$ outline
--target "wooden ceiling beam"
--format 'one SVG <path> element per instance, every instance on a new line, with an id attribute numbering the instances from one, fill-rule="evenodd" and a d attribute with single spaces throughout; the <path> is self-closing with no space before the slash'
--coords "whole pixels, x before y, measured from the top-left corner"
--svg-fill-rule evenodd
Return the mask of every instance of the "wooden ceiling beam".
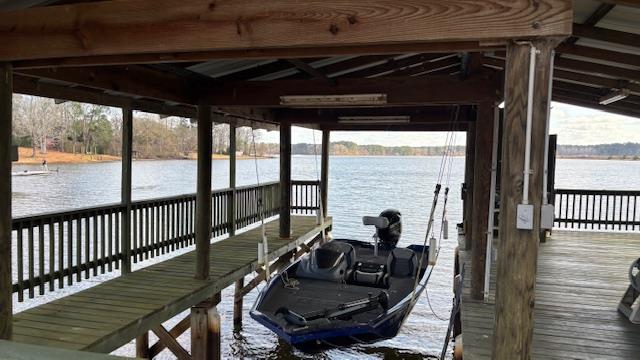
<path id="1" fill-rule="evenodd" d="M 354 78 L 363 77 L 369 77 L 400 70 L 421 63 L 442 57 L 440 54 L 418 54 L 399 59 L 391 58 L 381 64 L 348 73 L 343 76 L 344 77 Z"/>
<path id="2" fill-rule="evenodd" d="M 454 115 L 455 108 L 451 106 L 444 107 L 440 106 L 428 106 L 426 107 L 406 107 L 384 108 L 351 108 L 329 109 L 280 109 L 276 111 L 275 116 L 279 121 L 288 122 L 294 124 L 307 124 L 305 123 L 327 124 L 338 123 L 340 117 L 350 117 L 373 118 L 372 122 L 376 121 L 375 119 L 381 116 L 409 116 L 411 125 L 428 123 L 432 124 L 439 123 L 450 123 L 454 122 Z M 475 121 L 475 117 L 467 111 L 461 111 L 456 122 L 465 123 Z"/>
<path id="3" fill-rule="evenodd" d="M 219 51 L 208 51 L 173 53 L 160 53 L 90 56 L 21 60 L 13 61 L 14 69 L 34 69 L 56 67 L 73 67 L 142 64 L 184 63 L 203 62 L 224 59 L 253 59 L 257 60 L 274 59 L 307 58 L 317 58 L 335 56 L 374 55 L 393 55 L 403 53 L 450 53 L 466 51 L 496 51 L 505 49 L 505 42 L 493 42 L 481 43 L 477 41 L 465 41 L 461 42 L 411 44 L 367 45 L 346 47 L 336 46 L 329 46 L 321 48 L 267 49 L 256 49 Z"/>
<path id="4" fill-rule="evenodd" d="M 161 101 L 146 99 L 138 99 L 105 93 L 99 90 L 80 87 L 70 87 L 41 82 L 34 78 L 20 75 L 14 75 L 14 93 L 36 96 L 114 107 L 127 107 L 136 110 L 155 114 L 188 118 L 197 118 L 197 108 L 192 105 L 174 105 Z M 277 130 L 278 126 L 271 111 L 266 109 L 220 107 L 214 107 L 213 112 L 222 116 L 228 122 L 232 121 L 240 126 L 250 126 L 270 130 Z"/>
<path id="5" fill-rule="evenodd" d="M 406 0 L 377 0 L 355 3 L 350 0 L 335 0 L 310 4 L 294 0 L 252 0 L 213 2 L 209 0 L 184 0 L 178 5 L 172 0 L 130 0 L 126 1 L 103 1 L 26 9 L 0 13 L 0 61 L 8 61 L 118 55 L 184 53 L 188 52 L 219 51 L 241 57 L 268 49 L 281 50 L 300 56 L 300 50 L 326 52 L 327 47 L 348 48 L 351 53 L 376 53 L 370 46 L 408 46 L 417 51 L 422 44 L 498 43 L 516 38 L 563 37 L 571 35 L 572 5 L 571 0 L 539 0 L 535 7 L 529 0 L 498 1 L 483 0 L 472 2 L 458 0 L 443 2 L 439 0 L 410 1 Z"/>
<path id="6" fill-rule="evenodd" d="M 580 38 L 585 38 L 607 42 L 639 48 L 640 46 L 640 35 L 632 33 L 625 32 L 597 27 L 574 23 L 573 26 L 573 35 Z"/>
<path id="7" fill-rule="evenodd" d="M 196 105 L 197 88 L 187 79 L 168 72 L 137 65 L 129 66 L 66 68 L 37 69 L 25 70 L 16 70 L 15 73 L 34 78 L 54 80 L 96 89 L 121 93 L 139 97 L 151 98 L 178 103 Z"/>
<path id="8" fill-rule="evenodd" d="M 632 92 L 640 94 L 640 85 L 626 81 L 591 75 L 557 69 L 554 69 L 554 79 L 567 82 L 574 82 L 589 86 L 606 88 L 611 89 L 616 89 L 627 88 Z"/>
<path id="9" fill-rule="evenodd" d="M 592 59 L 596 59 L 616 63 L 629 65 L 637 67 L 640 67 L 640 55 L 632 54 L 585 46 L 568 44 L 560 44 L 556 49 L 556 52 L 560 54 L 565 54 L 578 56 Z"/>
<path id="10" fill-rule="evenodd" d="M 384 76 L 412 76 L 426 74 L 424 75 L 443 69 L 449 69 L 455 66 L 459 68 L 461 61 L 457 56 L 451 56 L 453 57 L 448 57 L 434 61 L 426 61 L 416 66 L 409 67 L 396 71 Z"/>
<path id="11" fill-rule="evenodd" d="M 562 90 L 554 90 L 552 98 L 553 101 L 589 108 L 615 114 L 633 117 L 640 118 L 640 113 L 637 106 L 629 106 L 625 104 L 620 104 L 618 102 L 607 105 L 600 105 L 598 101 L 594 98 L 586 98 L 585 96 Z"/>
<path id="12" fill-rule="evenodd" d="M 500 85 L 498 80 L 488 75 L 479 75 L 463 80 L 455 76 L 440 75 L 416 78 L 408 77 L 396 78 L 398 77 L 362 79 L 341 78 L 337 79 L 335 85 L 319 80 L 284 80 L 225 83 L 203 92 L 200 102 L 208 105 L 219 106 L 282 107 L 280 96 L 291 95 L 304 95 L 313 96 L 322 95 L 377 94 L 386 94 L 387 100 L 381 107 L 426 105 L 433 104 L 473 104 L 484 101 L 493 101 L 498 97 Z"/>
<path id="13" fill-rule="evenodd" d="M 468 130 L 468 123 L 422 123 L 418 124 L 400 124 L 388 125 L 360 124 L 355 125 L 347 124 L 325 124 L 312 126 L 313 128 L 325 130 L 340 131 L 406 131 L 435 132 L 464 131 Z"/>
<path id="14" fill-rule="evenodd" d="M 288 59 L 287 61 L 289 62 L 302 72 L 316 79 L 323 80 L 331 82 L 331 79 L 324 73 L 305 62 L 299 59 Z"/>
<path id="15" fill-rule="evenodd" d="M 632 7 L 640 8 L 640 1 L 636 0 L 598 0 L 604 3 L 614 5 L 621 5 L 625 6 Z"/>
<path id="16" fill-rule="evenodd" d="M 555 69 L 560 69 L 573 72 L 585 73 L 590 75 L 606 77 L 628 81 L 640 81 L 640 71 L 636 70 L 597 63 L 580 60 L 564 58 L 557 56 L 554 62 Z M 499 57 L 485 57 L 484 64 L 499 67 L 504 67 L 504 59 Z M 500 53 L 495 54 L 499 56 L 504 55 Z"/>
<path id="17" fill-rule="evenodd" d="M 348 76 L 348 73 L 362 70 L 360 67 L 388 60 L 398 55 L 396 54 L 392 54 L 390 55 L 380 55 L 360 56 L 342 61 L 323 66 L 317 68 L 331 78 L 335 74 L 347 72 L 338 76 Z M 282 78 L 284 79 L 300 79 L 305 77 L 302 73 L 289 76 Z"/>
<path id="18" fill-rule="evenodd" d="M 113 107 L 130 107 L 137 110 L 165 115 L 191 118 L 196 116 L 196 108 L 192 106 L 177 105 L 173 106 L 159 101 L 140 99 L 108 94 L 94 89 L 89 89 L 78 87 L 69 87 L 40 82 L 36 79 L 20 75 L 14 75 L 14 92 L 22 94 L 87 103 Z"/>

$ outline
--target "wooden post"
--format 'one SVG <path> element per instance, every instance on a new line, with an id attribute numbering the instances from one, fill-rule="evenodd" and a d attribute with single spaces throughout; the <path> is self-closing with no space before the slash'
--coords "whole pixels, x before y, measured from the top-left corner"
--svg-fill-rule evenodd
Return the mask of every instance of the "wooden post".
<path id="1" fill-rule="evenodd" d="M 13 94 L 12 67 L 10 63 L 0 63 L 0 196 L 0 295 L 0 339 L 11 339 L 12 333 L 12 261 L 11 257 L 12 241 L 12 207 L 11 200 L 12 196 L 11 163 L 12 128 L 12 98 Z"/>
<path id="2" fill-rule="evenodd" d="M 236 185 L 236 153 L 237 149 L 236 140 L 236 128 L 235 124 L 230 124 L 229 136 L 230 134 L 229 143 L 229 186 L 232 193 L 231 198 L 228 204 L 228 216 L 230 224 L 229 235 L 231 236 L 235 235 L 235 216 L 236 209 L 235 205 L 236 199 L 236 195 L 235 191 Z M 234 311 L 233 316 L 234 327 L 235 326 L 241 325 L 243 314 L 243 297 L 238 295 L 244 286 L 244 278 L 235 281 Z"/>
<path id="3" fill-rule="evenodd" d="M 548 200 L 550 204 L 555 204 L 555 175 L 556 163 L 557 141 L 557 135 L 549 135 L 548 155 L 547 166 L 548 170 L 547 177 L 547 184 Z"/>
<path id="4" fill-rule="evenodd" d="M 209 278 L 209 260 L 211 229 L 211 200 L 212 196 L 211 183 L 212 161 L 211 157 L 212 149 L 212 119 L 211 108 L 208 106 L 198 106 L 198 136 L 197 183 L 196 206 L 196 231 L 195 235 L 196 245 L 196 257 L 195 278 L 203 280 Z"/>
<path id="5" fill-rule="evenodd" d="M 234 305 L 233 322 L 236 327 L 242 325 L 243 311 L 243 299 L 242 290 L 244 286 L 244 277 L 235 282 Z"/>
<path id="6" fill-rule="evenodd" d="M 481 300 L 483 296 L 487 240 L 487 234 L 492 224 L 488 224 L 489 211 L 493 209 L 490 203 L 492 155 L 493 145 L 493 134 L 496 104 L 492 103 L 480 103 L 477 108 L 477 117 L 475 129 L 476 134 L 475 141 L 474 170 L 472 210 L 471 215 L 472 221 L 471 225 L 473 237 L 472 241 L 471 272 L 471 294 L 474 299 Z"/>
<path id="7" fill-rule="evenodd" d="M 281 238 L 289 238 L 291 233 L 291 150 L 291 123 L 281 123 L 280 128 L 280 204 L 279 227 L 279 234 Z"/>
<path id="8" fill-rule="evenodd" d="M 231 197 L 228 202 L 227 213 L 229 224 L 229 236 L 234 236 L 236 229 L 236 194 L 235 190 L 236 186 L 236 153 L 237 149 L 236 142 L 236 128 L 235 124 L 229 124 L 229 187 L 231 190 Z"/>
<path id="9" fill-rule="evenodd" d="M 465 187 L 463 209 L 463 227 L 465 235 L 465 249 L 470 250 L 473 239 L 472 226 L 473 183 L 474 175 L 475 147 L 475 124 L 470 122 L 466 135 L 465 166 Z"/>
<path id="10" fill-rule="evenodd" d="M 148 359 L 150 358 L 149 339 L 149 334 L 150 333 L 146 332 L 144 334 L 137 337 L 136 340 L 136 357 L 139 358 Z"/>
<path id="11" fill-rule="evenodd" d="M 533 310 L 535 302 L 535 286 L 540 224 L 540 210 L 544 169 L 544 144 L 547 110 L 550 97 L 549 90 L 550 61 L 554 44 L 545 39 L 533 41 L 539 52 L 536 61 L 532 127 L 531 132 L 531 169 L 529 195 L 529 203 L 534 205 L 533 230 L 516 229 L 517 205 L 522 202 L 524 160 L 526 135 L 527 90 L 529 74 L 529 45 L 510 43 L 507 48 L 505 96 L 505 116 L 502 146 L 502 162 L 499 253 L 497 264 L 496 297 L 493 351 L 492 359 L 531 359 L 533 330 Z"/>
<path id="12" fill-rule="evenodd" d="M 321 163 L 321 191 L 320 189 L 321 197 L 321 205 L 323 213 L 322 215 L 326 218 L 328 213 L 328 192 L 329 170 L 330 141 L 330 130 L 322 130 L 322 140 Z"/>
<path id="13" fill-rule="evenodd" d="M 122 223 L 122 249 L 124 256 L 122 260 L 122 274 L 127 274 L 131 272 L 131 225 L 132 181 L 132 162 L 133 122 L 133 111 L 129 108 L 123 108 L 122 142 L 121 164 L 122 168 L 121 175 L 121 202 L 126 208 L 123 214 Z"/>
<path id="14" fill-rule="evenodd" d="M 216 306 L 218 302 L 215 298 L 211 300 L 203 302 L 191 308 L 191 355 L 194 360 L 217 360 L 221 359 L 220 333 L 220 317 L 217 311 Z"/>

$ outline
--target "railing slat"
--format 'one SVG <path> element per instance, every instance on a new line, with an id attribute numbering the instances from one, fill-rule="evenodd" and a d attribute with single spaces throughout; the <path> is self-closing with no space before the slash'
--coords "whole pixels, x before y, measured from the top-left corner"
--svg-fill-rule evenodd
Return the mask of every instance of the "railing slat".
<path id="1" fill-rule="evenodd" d="M 13 286 L 13 291 L 18 293 L 18 301 L 24 301 L 24 290 L 28 289 L 30 298 L 35 297 L 35 286 L 39 287 L 38 294 L 43 294 L 48 281 L 49 291 L 55 291 L 56 278 L 60 289 L 64 288 L 65 282 L 71 287 L 75 276 L 77 282 L 120 268 L 120 262 L 125 260 L 121 222 L 128 208 L 120 203 L 61 212 L 16 218 L 12 222 L 12 229 L 17 233 L 17 281 Z M 135 263 L 194 244 L 195 194 L 178 196 L 134 202 L 131 207 L 131 255 Z M 280 207 L 279 200 L 280 186 L 278 182 L 270 182 L 255 186 L 236 187 L 235 200 L 231 189 L 215 190 L 212 195 L 212 231 L 215 236 L 227 234 L 232 226 L 228 212 L 230 201 L 235 201 L 235 209 L 236 228 L 245 227 L 260 220 L 277 215 Z M 317 211 L 318 197 L 316 192 L 320 183 L 316 181 L 292 181 L 292 193 L 296 194 L 292 205 L 292 212 L 308 214 Z M 25 257 L 25 230 L 27 252 Z M 25 271 L 29 277 L 25 281 Z"/>

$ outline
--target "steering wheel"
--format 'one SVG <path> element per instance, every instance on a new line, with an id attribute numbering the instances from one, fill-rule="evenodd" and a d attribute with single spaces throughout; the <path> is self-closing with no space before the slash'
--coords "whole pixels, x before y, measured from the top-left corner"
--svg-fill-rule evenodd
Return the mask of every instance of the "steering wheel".
<path id="1" fill-rule="evenodd" d="M 631 285 L 636 291 L 640 292 L 640 258 L 639 258 L 633 262 L 629 270 L 629 277 Z"/>

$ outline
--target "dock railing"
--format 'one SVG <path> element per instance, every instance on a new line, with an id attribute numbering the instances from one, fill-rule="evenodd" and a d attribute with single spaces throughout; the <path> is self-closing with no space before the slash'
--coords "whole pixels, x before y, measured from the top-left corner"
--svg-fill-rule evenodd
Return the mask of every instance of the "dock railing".
<path id="1" fill-rule="evenodd" d="M 16 218 L 12 221 L 14 243 L 13 258 L 15 259 L 13 292 L 18 294 L 18 301 L 24 301 L 24 292 L 32 299 L 37 293 L 43 295 L 47 287 L 49 292 L 64 288 L 65 283 L 70 286 L 85 279 L 119 269 L 125 258 L 123 240 L 127 238 L 123 232 L 123 217 L 126 212 L 126 206 L 120 203 Z M 195 193 L 162 198 L 134 201 L 131 208 L 131 231 L 130 236 L 131 260 L 136 263 L 192 245 L 195 237 Z M 240 229 L 260 221 L 261 217 L 268 218 L 279 214 L 280 182 L 270 182 L 255 186 L 235 187 L 235 224 L 231 224 L 231 218 L 228 213 L 229 204 L 234 198 L 234 190 L 229 188 L 212 191 L 212 227 L 213 237 L 228 234 L 231 226 Z M 294 181 L 292 183 L 292 212 L 300 214 L 314 213 L 319 208 L 318 181 Z M 258 199 L 262 199 L 261 214 L 258 205 Z"/>
<path id="2" fill-rule="evenodd" d="M 640 191 L 622 190 L 594 190 L 572 189 L 555 189 L 555 226 L 559 228 L 619 231 L 640 231 Z"/>

